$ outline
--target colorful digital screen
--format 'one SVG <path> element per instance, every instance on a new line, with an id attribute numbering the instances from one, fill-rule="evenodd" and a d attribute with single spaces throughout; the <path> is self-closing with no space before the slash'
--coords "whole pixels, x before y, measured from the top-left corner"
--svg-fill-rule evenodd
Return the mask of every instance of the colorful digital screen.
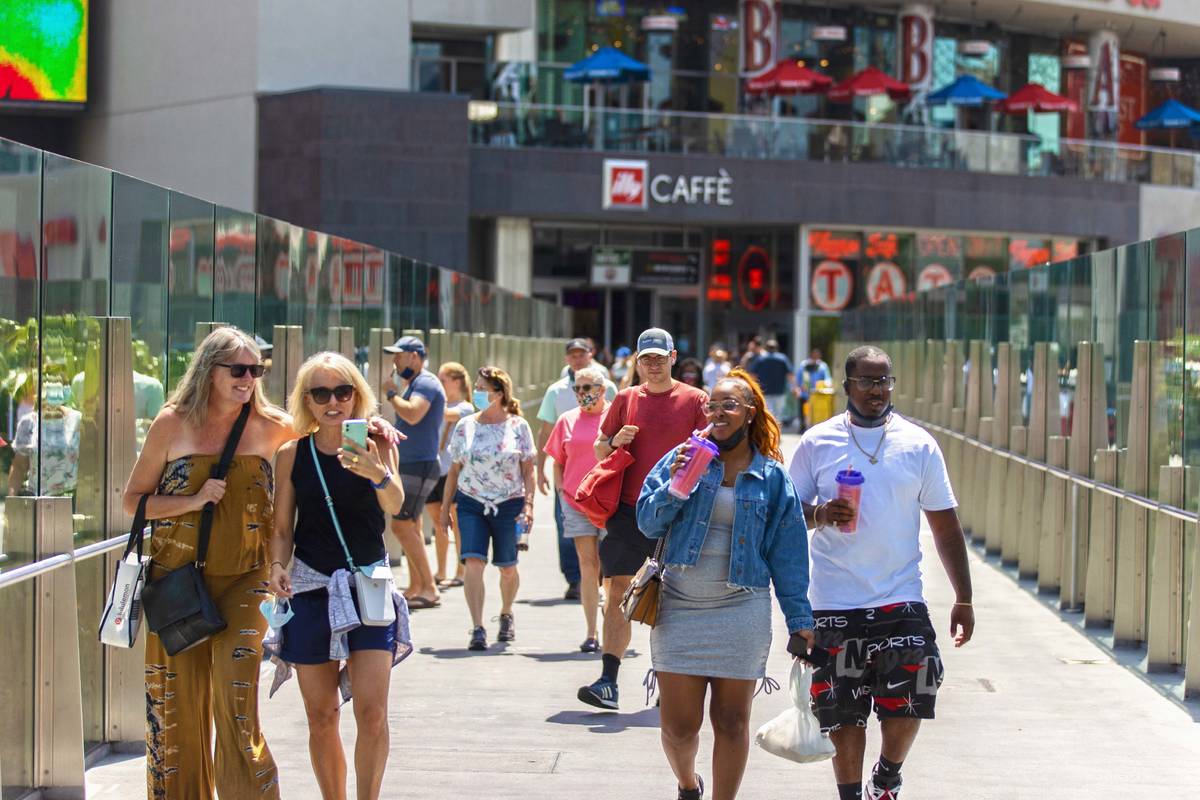
<path id="1" fill-rule="evenodd" d="M 3 0 L 0 4 L 0 104 L 84 104 L 87 99 L 88 0 Z"/>

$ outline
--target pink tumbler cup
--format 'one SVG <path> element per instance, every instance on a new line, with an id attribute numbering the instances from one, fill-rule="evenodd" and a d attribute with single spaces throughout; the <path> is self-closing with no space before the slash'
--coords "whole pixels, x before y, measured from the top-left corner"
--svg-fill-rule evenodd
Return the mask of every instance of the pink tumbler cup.
<path id="1" fill-rule="evenodd" d="M 838 498 L 849 501 L 855 507 L 855 517 L 848 522 L 839 524 L 838 529 L 844 533 L 855 533 L 857 528 L 858 514 L 864 477 L 861 472 L 851 469 L 847 469 L 837 472 L 835 479 L 838 489 Z"/>
<path id="2" fill-rule="evenodd" d="M 690 458 L 686 464 L 674 474 L 667 491 L 675 497 L 681 499 L 687 499 L 691 494 L 699 480 L 714 457 L 720 453 L 717 446 L 709 440 L 693 434 L 688 441 L 691 446 Z"/>

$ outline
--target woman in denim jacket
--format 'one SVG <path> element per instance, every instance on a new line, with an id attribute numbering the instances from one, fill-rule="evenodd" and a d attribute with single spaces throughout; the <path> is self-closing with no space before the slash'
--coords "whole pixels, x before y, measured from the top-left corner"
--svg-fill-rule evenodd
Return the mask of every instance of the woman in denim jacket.
<path id="1" fill-rule="evenodd" d="M 651 656 L 660 691 L 662 746 L 678 781 L 680 800 L 703 798 L 703 781 L 694 771 L 708 686 L 713 687 L 710 715 L 714 736 L 714 800 L 731 800 L 736 796 L 748 757 L 750 712 L 756 682 L 763 678 L 771 641 L 771 583 L 793 637 L 804 640 L 799 652 L 806 652 L 812 641 L 813 618 L 807 595 L 809 568 L 807 535 L 802 507 L 782 461 L 779 424 L 768 412 L 760 386 L 749 373 L 737 368 L 716 384 L 705 410 L 712 424 L 710 439 L 720 450 L 687 500 L 679 500 L 667 492 L 672 475 L 689 460 L 691 447 L 686 443 L 665 455 L 646 478 L 636 507 L 639 528 L 649 538 L 667 537 L 663 559 L 665 570 L 660 616 L 651 634 Z"/>

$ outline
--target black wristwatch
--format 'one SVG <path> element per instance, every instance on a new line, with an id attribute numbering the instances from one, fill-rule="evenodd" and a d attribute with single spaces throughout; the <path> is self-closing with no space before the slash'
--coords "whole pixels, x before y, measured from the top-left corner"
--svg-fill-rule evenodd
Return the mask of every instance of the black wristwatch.
<path id="1" fill-rule="evenodd" d="M 617 449 L 613 441 L 615 434 L 612 436 L 608 437 L 608 446 L 612 449 Z"/>
<path id="2" fill-rule="evenodd" d="M 386 399 L 390 402 L 397 394 L 396 390 L 389 388 L 386 393 Z"/>

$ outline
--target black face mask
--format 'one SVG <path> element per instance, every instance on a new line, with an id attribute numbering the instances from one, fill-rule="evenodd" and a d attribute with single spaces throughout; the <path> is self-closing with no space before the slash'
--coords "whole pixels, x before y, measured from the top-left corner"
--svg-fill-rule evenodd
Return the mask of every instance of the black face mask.
<path id="1" fill-rule="evenodd" d="M 748 420 L 739 430 L 724 440 L 712 440 L 721 452 L 729 452 L 736 448 L 746 437 L 752 420 Z"/>
<path id="2" fill-rule="evenodd" d="M 854 424 L 858 426 L 867 428 L 878 427 L 885 424 L 894 407 L 890 402 L 878 416 L 870 416 L 862 414 L 848 398 L 847 403 L 848 411 Z"/>

